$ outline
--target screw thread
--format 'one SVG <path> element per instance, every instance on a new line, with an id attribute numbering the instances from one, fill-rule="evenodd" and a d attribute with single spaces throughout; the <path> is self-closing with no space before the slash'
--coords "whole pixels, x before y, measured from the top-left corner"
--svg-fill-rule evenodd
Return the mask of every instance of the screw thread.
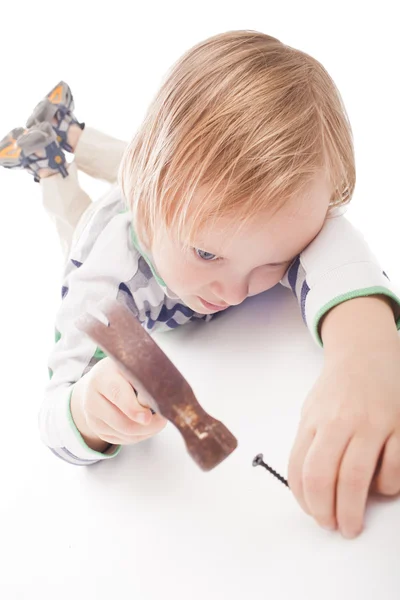
<path id="1" fill-rule="evenodd" d="M 285 485 L 289 487 L 288 481 L 263 461 L 263 454 L 259 454 L 254 458 L 253 462 L 253 466 L 258 466 L 260 465 L 267 469 L 270 473 Z"/>
<path id="2" fill-rule="evenodd" d="M 289 487 L 288 481 L 282 476 L 273 469 L 270 466 L 263 462 L 262 465 L 263 466 L 273 475 L 286 486 Z"/>

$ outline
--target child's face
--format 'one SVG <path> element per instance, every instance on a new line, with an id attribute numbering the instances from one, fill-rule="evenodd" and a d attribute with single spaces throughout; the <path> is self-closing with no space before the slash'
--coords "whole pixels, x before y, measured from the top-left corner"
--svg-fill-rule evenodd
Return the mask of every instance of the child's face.
<path id="1" fill-rule="evenodd" d="M 155 236 L 151 250 L 156 268 L 167 286 L 193 310 L 202 314 L 209 314 L 217 312 L 229 306 L 241 304 L 246 298 L 260 293 L 275 286 L 282 278 L 293 259 L 314 239 L 321 229 L 325 220 L 332 191 L 327 181 L 321 176 L 314 180 L 308 191 L 285 205 L 275 215 L 262 214 L 254 221 L 247 224 L 237 233 L 237 223 L 222 218 L 201 235 L 190 252 L 185 252 L 170 233 L 163 233 Z M 197 199 L 201 201 L 200 192 Z"/>

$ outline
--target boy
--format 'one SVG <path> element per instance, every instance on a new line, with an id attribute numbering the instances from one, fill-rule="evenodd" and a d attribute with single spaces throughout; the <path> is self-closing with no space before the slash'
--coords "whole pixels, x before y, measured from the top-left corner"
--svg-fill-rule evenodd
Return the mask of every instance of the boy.
<path id="1" fill-rule="evenodd" d="M 166 425 L 165 420 L 144 407 L 113 363 L 73 325 L 77 318 L 88 310 L 100 316 L 99 304 L 105 297 L 124 301 L 148 331 L 172 329 L 194 319 L 210 320 L 214 315 L 281 282 L 292 289 L 299 302 L 302 315 L 315 340 L 325 347 L 324 370 L 306 401 L 289 465 L 289 484 L 299 503 L 321 525 L 352 537 L 360 533 L 370 482 L 384 495 L 400 491 L 400 348 L 396 327 L 400 314 L 400 303 L 387 278 L 363 240 L 339 211 L 351 198 L 356 180 L 350 127 L 337 89 L 323 67 L 315 59 L 259 32 L 237 31 L 215 36 L 191 49 L 177 62 L 152 103 L 143 124 L 129 146 L 86 127 L 75 119 L 71 91 L 62 82 L 40 103 L 23 132 L 13 130 L 0 147 L 3 166 L 28 168 L 42 187 L 45 205 L 56 221 L 66 255 L 62 305 L 57 316 L 56 345 L 49 362 L 52 376 L 40 414 L 41 437 L 54 453 L 74 464 L 89 464 L 115 456 L 123 444 L 135 443 L 154 435 Z M 115 183 L 121 158 L 119 185 L 92 207 L 76 181 L 76 168 Z M 76 163 L 67 166 L 63 150 L 74 152 Z"/>

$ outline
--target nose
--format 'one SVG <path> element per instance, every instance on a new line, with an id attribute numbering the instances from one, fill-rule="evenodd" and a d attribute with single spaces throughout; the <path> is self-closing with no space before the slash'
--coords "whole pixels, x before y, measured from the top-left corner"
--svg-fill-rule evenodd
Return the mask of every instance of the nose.
<path id="1" fill-rule="evenodd" d="M 238 281 L 226 282 L 216 282 L 210 287 L 218 299 L 218 301 L 221 301 L 226 304 L 232 306 L 241 304 L 248 296 L 249 292 L 249 285 L 247 280 L 239 282 Z"/>

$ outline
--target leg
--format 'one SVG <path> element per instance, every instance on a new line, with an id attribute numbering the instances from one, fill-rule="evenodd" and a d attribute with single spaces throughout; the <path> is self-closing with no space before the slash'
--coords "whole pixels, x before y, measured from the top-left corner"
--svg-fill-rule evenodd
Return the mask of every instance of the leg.
<path id="1" fill-rule="evenodd" d="M 0 165 L 12 169 L 24 169 L 31 173 L 42 187 L 44 208 L 55 224 L 65 257 L 68 256 L 72 243 L 84 226 L 93 210 L 93 206 L 89 197 L 80 187 L 77 174 L 78 168 L 90 175 L 113 183 L 117 181 L 119 165 L 127 144 L 91 128 L 85 128 L 84 123 L 79 123 L 73 113 L 74 103 L 70 87 L 64 82 L 60 82 L 36 107 L 27 122 L 28 129 L 15 127 L 0 143 Z M 68 166 L 63 150 L 75 153 L 75 161 Z"/>
<path id="2" fill-rule="evenodd" d="M 85 130 L 79 132 L 79 137 L 74 150 L 77 166 L 78 169 L 95 178 L 103 179 L 111 183 L 116 183 L 118 172 L 122 156 L 127 145 L 127 143 L 107 135 L 90 127 L 85 127 Z"/>
<path id="3" fill-rule="evenodd" d="M 54 223 L 59 237 L 65 259 L 67 260 L 69 253 L 75 229 L 83 214 L 92 203 L 90 198 L 79 185 L 76 162 L 74 161 L 68 166 L 68 177 L 64 178 L 59 174 L 52 175 L 47 177 L 42 175 L 40 179 L 40 184 L 42 191 L 43 205 L 50 218 Z"/>
<path id="4" fill-rule="evenodd" d="M 57 141 L 62 149 L 75 154 L 77 168 L 83 171 L 94 178 L 103 179 L 111 183 L 116 183 L 119 165 L 127 143 L 113 138 L 92 128 L 86 128 L 84 123 L 80 123 L 73 112 L 75 105 L 72 93 L 67 83 L 60 81 L 35 108 L 27 123 L 28 128 L 43 122 L 50 122 L 57 136 Z"/>

